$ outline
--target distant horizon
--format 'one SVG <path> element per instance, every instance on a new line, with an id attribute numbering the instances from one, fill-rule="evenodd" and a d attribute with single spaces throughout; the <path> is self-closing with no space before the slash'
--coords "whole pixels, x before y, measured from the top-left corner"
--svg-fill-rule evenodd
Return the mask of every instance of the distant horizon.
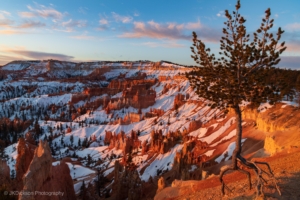
<path id="1" fill-rule="evenodd" d="M 109 63 L 118 62 L 153 62 L 163 62 L 175 64 L 180 66 L 189 67 L 194 67 L 200 66 L 196 64 L 194 65 L 187 65 L 170 61 L 166 60 L 160 60 L 156 61 L 148 60 L 132 60 L 134 61 L 128 60 L 115 60 L 117 61 L 111 60 L 100 60 L 82 61 L 70 61 L 66 60 L 50 59 L 33 60 L 33 59 L 31 60 L 14 60 L 2 65 L 0 63 L 0 67 L 2 67 L 12 62 L 23 62 L 46 61 L 50 61 L 48 60 L 58 61 L 74 63 L 84 63 L 101 62 L 111 62 Z M 285 67 L 275 66 L 277 68 L 289 70 L 300 70 L 300 66 L 295 68 L 289 68 Z M 280 63 L 279 64 L 280 66 Z"/>
<path id="2" fill-rule="evenodd" d="M 4 65 L 13 60 L 42 60 L 51 58 L 73 62 L 85 62 L 98 60 L 115 61 L 122 60 L 126 61 L 145 60 L 151 60 L 155 61 L 166 60 L 183 65 L 197 65 L 191 57 L 192 31 L 196 32 L 201 40 L 218 56 L 219 46 L 219 41 L 222 35 L 222 29 L 226 20 L 224 13 L 226 9 L 232 12 L 235 8 L 236 0 L 230 0 L 226 1 L 218 0 L 210 2 L 205 0 L 177 1 L 144 1 L 132 0 L 128 2 L 121 2 L 116 0 L 96 2 L 89 0 L 83 2 L 75 0 L 71 3 L 64 1 L 54 0 L 50 2 L 39 0 L 33 1 L 21 0 L 2 1 L 0 11 L 0 65 Z M 285 31 L 280 42 L 286 41 L 287 50 L 282 55 L 282 60 L 279 64 L 280 68 L 300 69 L 300 15 L 298 9 L 300 5 L 299 0 L 281 1 L 264 0 L 241 1 L 241 15 L 245 16 L 247 32 L 251 34 L 259 27 L 265 10 L 271 7 L 271 18 L 275 19 L 272 33 L 280 27 Z"/>

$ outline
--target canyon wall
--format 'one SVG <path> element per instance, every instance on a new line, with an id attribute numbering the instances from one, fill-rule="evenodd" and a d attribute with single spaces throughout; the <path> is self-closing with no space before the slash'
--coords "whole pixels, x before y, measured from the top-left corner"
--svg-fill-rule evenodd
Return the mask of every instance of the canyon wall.
<path id="1" fill-rule="evenodd" d="M 268 152 L 272 154 L 280 151 L 285 149 L 296 148 L 300 147 L 300 140 L 298 136 L 300 132 L 300 126 L 298 120 L 300 116 L 300 112 L 299 108 L 292 106 L 285 105 L 281 103 L 277 103 L 272 107 L 266 110 L 257 111 L 257 109 L 253 109 L 246 107 L 242 113 L 243 120 L 253 120 L 255 124 L 257 129 L 264 132 L 266 137 L 265 140 L 264 149 Z"/>

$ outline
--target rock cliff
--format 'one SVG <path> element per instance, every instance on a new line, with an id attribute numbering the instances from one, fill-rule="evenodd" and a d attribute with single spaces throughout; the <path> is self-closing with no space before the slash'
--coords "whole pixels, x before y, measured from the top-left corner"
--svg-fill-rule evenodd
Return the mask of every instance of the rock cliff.
<path id="1" fill-rule="evenodd" d="M 35 150 L 33 158 L 30 164 L 26 173 L 23 178 L 23 189 L 19 196 L 19 200 L 48 200 L 52 199 L 56 200 L 65 199 L 75 199 L 75 194 L 72 180 L 70 176 L 70 172 L 68 166 L 62 161 L 60 165 L 53 167 L 52 164 L 52 159 L 51 152 L 49 146 L 47 142 L 40 141 L 39 146 Z M 44 195 L 46 194 L 53 194 L 51 195 Z M 30 194 L 32 195 L 25 195 Z"/>

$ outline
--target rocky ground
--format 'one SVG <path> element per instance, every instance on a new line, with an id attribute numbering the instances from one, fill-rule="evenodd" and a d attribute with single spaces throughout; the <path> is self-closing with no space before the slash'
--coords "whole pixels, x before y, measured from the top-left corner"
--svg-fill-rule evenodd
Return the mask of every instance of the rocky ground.
<path id="1" fill-rule="evenodd" d="M 226 195 L 222 197 L 221 190 L 221 185 L 217 176 L 208 179 L 203 181 L 180 181 L 172 184 L 178 187 L 170 187 L 166 188 L 161 192 L 155 196 L 155 200 L 165 199 L 166 200 L 187 200 L 210 199 L 222 199 L 227 200 L 232 199 L 236 200 L 265 199 L 269 200 L 282 199 L 300 199 L 299 180 L 300 182 L 300 165 L 299 161 L 300 157 L 300 151 L 297 147 L 288 151 L 284 151 L 273 156 L 264 158 L 254 158 L 253 160 L 265 161 L 269 163 L 273 171 L 282 194 L 280 196 L 276 190 L 273 183 L 270 181 L 265 185 L 264 190 L 265 196 L 263 197 L 256 198 L 255 188 L 250 189 L 245 175 L 238 172 L 234 172 L 230 173 L 225 176 L 225 181 L 232 192 L 226 191 Z M 256 180 L 253 172 L 252 175 L 252 182 L 255 187 Z"/>

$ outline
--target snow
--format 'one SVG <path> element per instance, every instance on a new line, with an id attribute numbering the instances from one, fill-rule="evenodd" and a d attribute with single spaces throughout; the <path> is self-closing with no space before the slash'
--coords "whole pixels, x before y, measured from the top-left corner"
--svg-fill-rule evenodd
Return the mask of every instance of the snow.
<path id="1" fill-rule="evenodd" d="M 30 66 L 30 62 L 23 61 L 25 62 L 14 62 L 8 63 L 8 64 L 3 66 L 2 69 L 4 70 L 17 71 L 25 69 L 29 67 Z"/>
<path id="2" fill-rule="evenodd" d="M 104 151 L 107 150 L 108 147 L 106 146 L 101 146 L 99 147 L 92 147 L 86 148 L 83 150 L 78 151 L 76 152 L 77 156 L 81 157 L 82 158 L 87 157 L 89 155 L 91 156 L 93 160 L 95 160 L 99 158 L 104 158 L 103 154 L 104 155 L 106 155 L 102 152 L 106 152 Z M 102 157 L 101 155 L 102 154 Z"/>
<path id="3" fill-rule="evenodd" d="M 226 140 L 228 140 L 235 136 L 236 136 L 236 129 L 232 131 L 231 131 L 228 135 L 224 137 L 220 140 L 212 145 L 211 146 L 211 147 L 215 147 L 216 146 L 222 142 Z"/>
<path id="4" fill-rule="evenodd" d="M 207 130 L 207 128 L 200 128 L 188 134 L 191 136 L 197 137 L 201 138 L 202 137 L 206 134 Z"/>
<path id="5" fill-rule="evenodd" d="M 16 161 L 18 155 L 17 151 L 18 145 L 18 143 L 14 143 L 16 144 L 13 144 L 5 148 L 4 151 L 5 153 L 8 157 L 7 163 L 10 169 L 10 173 L 12 176 L 13 171 L 15 171 L 15 167 Z"/>
<path id="6" fill-rule="evenodd" d="M 90 169 L 86 167 L 84 167 L 80 165 L 73 164 L 66 162 L 66 163 L 68 166 L 70 170 L 70 177 L 71 175 L 72 179 L 76 179 L 83 178 L 92 174 L 96 172 L 95 171 Z"/>
<path id="7" fill-rule="evenodd" d="M 209 144 L 215 139 L 227 130 L 233 123 L 235 119 L 235 117 L 230 118 L 227 122 L 226 122 L 224 126 L 220 127 L 217 131 L 214 132 L 210 135 L 204 138 L 201 138 L 202 143 L 203 142 L 207 142 Z"/>
<path id="8" fill-rule="evenodd" d="M 220 155 L 214 155 L 219 144 L 235 136 L 236 130 L 228 131 L 234 122 L 235 117 L 218 119 L 217 122 L 227 122 L 222 126 L 218 123 L 209 125 L 205 124 L 221 112 L 217 109 L 212 109 L 207 105 L 209 102 L 197 96 L 187 80 L 179 80 L 172 78 L 176 75 L 191 70 L 175 64 L 163 62 L 159 70 L 152 68 L 152 62 L 133 62 L 130 70 L 129 64 L 113 62 L 95 62 L 75 64 L 71 62 L 54 62 L 54 70 L 47 67 L 48 61 L 36 61 L 25 64 L 11 63 L 2 69 L 20 71 L 15 73 L 24 73 L 24 77 L 18 80 L 14 78 L 13 74 L 6 80 L 0 82 L 0 98 L 4 99 L 0 107 L 0 114 L 4 115 L 10 106 L 14 104 L 18 106 L 17 111 L 22 104 L 26 106 L 30 104 L 35 108 L 40 107 L 44 108 L 38 122 L 43 131 L 39 139 L 43 139 L 50 134 L 50 126 L 53 134 L 58 136 L 51 142 L 57 146 L 55 158 L 71 156 L 75 153 L 79 159 L 71 158 L 76 164 L 67 163 L 70 170 L 71 177 L 80 181 L 73 186 L 77 193 L 84 179 L 87 183 L 96 171 L 92 170 L 98 168 L 104 169 L 105 176 L 113 172 L 115 161 L 124 155 L 121 149 L 109 149 L 103 142 L 107 130 L 118 135 L 122 130 L 128 138 L 132 130 L 141 132 L 138 138 L 141 142 L 151 142 L 150 131 L 155 130 L 162 130 L 163 136 L 169 132 L 184 131 L 188 129 L 191 122 L 195 120 L 200 120 L 204 126 L 188 134 L 208 144 L 213 148 L 202 154 L 209 157 L 214 156 L 219 156 L 216 161 L 220 161 L 229 158 L 235 146 L 234 142 L 229 144 L 228 149 Z M 44 121 L 44 113 L 51 103 L 62 107 L 53 115 L 50 110 L 47 114 L 52 119 L 59 117 L 61 111 L 67 114 L 72 96 L 82 92 L 84 88 L 97 86 L 108 85 L 110 81 L 122 74 L 127 78 L 134 77 L 140 72 L 147 74 L 147 80 L 164 76 L 171 77 L 167 80 L 157 83 L 151 87 L 157 94 L 155 104 L 150 107 L 141 109 L 143 115 L 151 109 L 161 109 L 166 112 L 161 116 L 147 119 L 127 125 L 112 124 L 118 118 L 123 118 L 129 113 L 137 113 L 138 109 L 130 107 L 119 110 L 113 110 L 107 115 L 102 106 L 93 109 L 92 113 L 78 116 L 72 123 L 68 122 Z M 164 154 L 154 153 L 154 158 L 147 154 L 141 156 L 141 148 L 137 151 L 131 161 L 136 165 L 139 174 L 144 167 L 144 172 L 140 175 L 142 180 L 147 181 L 150 176 L 156 176 L 158 171 L 170 170 L 173 166 L 175 154 L 182 149 L 183 144 L 178 144 Z M 69 82 L 51 81 L 56 78 L 73 77 L 80 75 L 88 75 L 98 68 L 108 68 L 107 72 L 103 74 L 108 80 L 95 82 L 87 80 L 83 82 Z M 5 151 L 9 157 L 8 164 L 12 171 L 17 155 L 16 144 L 7 147 Z M 186 103 L 174 111 L 174 97 L 180 93 L 189 96 Z M 92 135 L 97 139 L 91 143 L 89 147 L 76 147 L 78 140 L 89 139 Z M 88 169 L 86 159 L 89 155 L 95 161 L 101 159 L 103 163 L 97 166 L 91 164 Z M 86 104 L 89 100 L 82 100 L 73 105 L 76 109 Z M 259 109 L 264 113 L 265 108 L 271 108 L 270 104 L 262 104 Z M 230 133 L 216 142 L 211 143 L 220 136 L 226 131 Z M 90 103 L 107 95 L 90 97 Z M 28 120 L 31 114 L 27 109 L 22 111 Z M 16 114 L 20 115 L 19 111 L 10 114 L 9 118 L 13 120 Z M 111 98 L 118 98 L 122 96 L 122 92 L 111 96 Z M 66 126 L 73 128 L 71 133 L 66 133 Z M 20 89 L 20 93 L 13 97 L 13 92 Z M 166 85 L 169 89 L 163 94 L 161 93 Z M 85 121 L 87 125 L 79 126 L 80 121 Z M 60 161 L 52 162 L 53 166 L 59 165 Z M 196 170 L 197 166 L 192 165 L 190 171 Z M 29 93 L 23 88 L 33 88 Z M 192 100 L 202 101 L 202 105 L 197 103 Z M 289 106 L 293 102 L 282 102 Z M 23 134 L 34 128 L 29 127 Z M 61 124 L 62 130 L 55 128 Z M 72 145 L 70 139 L 72 135 L 74 140 Z M 229 153 L 225 159 L 225 152 Z M 244 106 L 249 102 L 243 102 Z"/>
<path id="9" fill-rule="evenodd" d="M 156 158 L 150 165 L 151 166 L 147 167 L 141 177 L 141 180 L 148 181 L 151 175 L 153 177 L 157 175 L 157 170 L 166 170 L 166 169 L 170 170 L 173 166 L 174 158 L 176 154 L 176 152 L 180 151 L 182 149 L 183 145 L 181 145 L 177 144 L 174 148 L 172 148 L 170 152 L 168 152 L 165 154 L 159 154 Z M 139 170 L 141 169 L 140 167 Z"/>
<path id="10" fill-rule="evenodd" d="M 114 171 L 114 167 L 112 167 L 108 169 L 102 174 L 105 176 L 106 176 L 113 172 Z"/>
<path id="11" fill-rule="evenodd" d="M 198 167 L 199 166 L 193 165 L 192 165 L 190 170 L 188 171 L 191 172 L 195 171 Z"/>
<path id="12" fill-rule="evenodd" d="M 296 102 L 290 101 L 280 101 L 286 105 L 284 105 L 280 108 L 283 108 L 287 106 L 288 105 L 296 107 L 300 105 Z"/>
<path id="13" fill-rule="evenodd" d="M 217 158 L 214 160 L 219 163 L 225 158 L 225 161 L 229 160 L 230 156 L 231 157 L 234 150 L 236 146 L 236 144 L 237 143 L 233 142 L 232 143 L 231 142 L 227 148 L 228 149 L 221 154 L 223 155 L 221 155 Z M 246 139 L 245 137 L 243 140 L 242 138 L 242 144 Z M 227 155 L 226 159 L 225 156 L 225 155 Z"/>
<path id="14" fill-rule="evenodd" d="M 204 153 L 204 155 L 208 156 L 208 157 L 212 156 L 215 150 L 215 149 L 211 150 L 210 150 Z"/>
<path id="15" fill-rule="evenodd" d="M 261 112 L 262 113 L 266 111 L 268 109 L 274 106 L 272 105 L 267 102 L 268 103 L 263 103 L 259 106 L 257 110 Z"/>

